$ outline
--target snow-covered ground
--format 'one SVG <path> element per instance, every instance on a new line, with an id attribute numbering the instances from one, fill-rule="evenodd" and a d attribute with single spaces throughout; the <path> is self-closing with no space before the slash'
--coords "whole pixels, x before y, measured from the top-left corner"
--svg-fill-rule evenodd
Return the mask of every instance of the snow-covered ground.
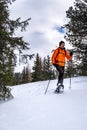
<path id="1" fill-rule="evenodd" d="M 12 89 L 12 93 L 14 97 L 15 98 L 11 100 L 0 104 L 0 130 L 87 130 L 87 77 L 74 77 L 76 78 L 72 78 L 72 82 L 71 89 L 70 91 L 69 86 L 70 79 L 66 79 L 64 80 L 65 88 L 64 93 L 60 94 L 54 94 L 54 91 L 56 87 L 57 80 L 51 80 L 46 96 L 44 93 L 48 83 L 48 81 L 44 81 L 32 83 L 21 85 L 13 86 Z"/>

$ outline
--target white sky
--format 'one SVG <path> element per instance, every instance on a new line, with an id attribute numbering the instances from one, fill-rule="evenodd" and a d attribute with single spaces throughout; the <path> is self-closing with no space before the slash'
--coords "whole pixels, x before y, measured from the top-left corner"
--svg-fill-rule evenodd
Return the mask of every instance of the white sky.
<path id="1" fill-rule="evenodd" d="M 25 37 L 24 38 L 24 40 L 30 43 L 30 45 L 31 51 L 30 49 L 28 53 L 39 53 L 41 57 L 46 57 L 47 55 L 51 55 L 51 50 L 55 48 L 61 40 L 64 40 L 66 44 L 66 49 L 71 47 L 70 46 L 65 40 L 64 37 L 65 34 L 64 29 L 61 33 L 60 27 L 64 25 L 68 20 L 66 17 L 66 9 L 67 11 L 69 7 L 73 5 L 74 0 L 38 0 L 16 0 L 10 7 L 10 17 L 11 19 L 15 19 L 19 17 L 21 17 L 22 20 L 24 20 L 28 18 L 31 18 L 31 21 L 29 22 L 29 26 L 27 27 L 26 32 L 20 33 L 18 30 L 17 35 Z"/>

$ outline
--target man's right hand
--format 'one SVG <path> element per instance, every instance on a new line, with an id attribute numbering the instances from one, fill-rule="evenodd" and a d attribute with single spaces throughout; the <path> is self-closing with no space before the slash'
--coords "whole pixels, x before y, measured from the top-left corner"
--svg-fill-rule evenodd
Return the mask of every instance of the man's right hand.
<path id="1" fill-rule="evenodd" d="M 73 56 L 73 52 L 71 50 L 70 55 L 71 56 Z"/>

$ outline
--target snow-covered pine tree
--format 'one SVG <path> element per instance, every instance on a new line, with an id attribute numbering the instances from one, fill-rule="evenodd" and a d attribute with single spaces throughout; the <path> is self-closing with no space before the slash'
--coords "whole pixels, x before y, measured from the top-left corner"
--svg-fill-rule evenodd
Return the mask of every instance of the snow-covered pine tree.
<path id="1" fill-rule="evenodd" d="M 10 14 L 9 9 L 9 4 L 12 4 L 12 1 L 15 1 L 13 0 L 0 0 L 0 99 L 4 99 L 9 97 L 10 95 L 10 89 L 5 86 L 9 84 L 12 82 L 13 78 L 13 72 L 16 60 L 16 56 L 14 52 L 15 49 L 18 49 L 21 53 L 23 49 L 29 49 L 29 44 L 24 41 L 22 37 L 15 37 L 14 35 L 15 29 L 21 28 L 21 31 L 25 31 L 27 25 L 28 25 L 30 18 L 24 21 L 21 20 L 21 18 L 17 18 L 16 20 L 11 20 L 9 17 Z"/>
<path id="2" fill-rule="evenodd" d="M 81 69 L 78 71 L 82 72 L 79 74 L 83 75 L 87 75 L 87 1 L 85 0 L 75 0 L 74 4 L 75 5 L 71 7 L 67 10 L 69 11 L 66 11 L 67 19 L 68 17 L 69 21 L 65 26 L 67 30 L 66 37 L 65 35 L 66 40 L 68 40 L 71 45 L 73 45 L 74 48 L 75 46 L 75 53 L 73 54 L 76 54 L 76 60 L 79 61 L 79 67 L 77 68 Z"/>

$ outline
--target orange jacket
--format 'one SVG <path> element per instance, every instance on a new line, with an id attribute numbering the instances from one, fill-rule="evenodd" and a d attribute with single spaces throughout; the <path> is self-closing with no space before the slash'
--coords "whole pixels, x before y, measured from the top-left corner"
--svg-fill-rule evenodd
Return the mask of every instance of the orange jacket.
<path id="1" fill-rule="evenodd" d="M 72 58 L 72 55 L 71 57 L 67 50 L 63 49 L 59 47 L 55 50 L 54 50 L 51 60 L 52 60 L 52 64 L 58 64 L 60 66 L 65 66 L 65 62 L 66 58 L 69 60 L 73 59 Z"/>

